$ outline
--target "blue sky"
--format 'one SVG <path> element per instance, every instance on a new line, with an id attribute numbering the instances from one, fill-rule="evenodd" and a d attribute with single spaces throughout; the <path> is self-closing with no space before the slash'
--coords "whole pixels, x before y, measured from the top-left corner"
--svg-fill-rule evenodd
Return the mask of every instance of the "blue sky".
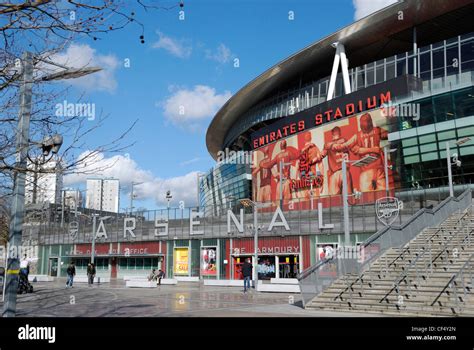
<path id="1" fill-rule="evenodd" d="M 76 93 L 86 92 L 85 102 L 94 103 L 97 115 L 100 111 L 109 116 L 105 124 L 86 140 L 91 148 L 117 136 L 138 118 L 138 123 L 126 140 L 137 143 L 121 154 L 104 154 L 101 162 L 113 161 L 114 165 L 102 174 L 119 178 L 123 188 L 120 208 L 128 206 L 129 185 L 132 180 L 145 182 L 136 188 L 137 195 L 136 206 L 151 209 L 163 206 L 166 189 L 171 189 L 175 206 L 181 199 L 191 206 L 196 197 L 196 172 L 208 171 L 214 163 L 205 146 L 205 132 L 215 112 L 233 94 L 261 73 L 281 60 L 319 39 L 353 22 L 356 15 L 360 17 L 393 1 L 387 0 L 234 0 L 186 0 L 184 9 L 185 20 L 179 20 L 179 8 L 169 10 L 137 11 L 137 16 L 145 27 L 145 44 L 140 44 L 141 29 L 133 24 L 120 31 L 101 35 L 97 41 L 86 38 L 77 40 L 58 58 L 73 65 L 75 60 L 103 66 L 104 72 L 75 81 L 73 85 Z M 69 187 L 84 186 L 85 176 L 69 176 L 66 183 Z M 294 12 L 294 20 L 289 20 L 289 10 Z M 239 68 L 234 67 L 234 58 L 239 60 Z M 171 5 L 176 2 L 168 0 L 161 3 Z M 184 114 L 179 114 L 179 108 L 184 108 Z M 129 62 L 131 67 L 124 67 Z"/>

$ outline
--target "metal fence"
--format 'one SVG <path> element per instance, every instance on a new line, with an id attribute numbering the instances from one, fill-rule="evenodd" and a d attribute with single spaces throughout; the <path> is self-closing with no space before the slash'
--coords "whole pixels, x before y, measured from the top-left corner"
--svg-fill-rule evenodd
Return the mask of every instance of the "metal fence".
<path id="1" fill-rule="evenodd" d="M 79 213 L 67 211 L 63 212 L 58 208 L 50 208 L 45 212 L 30 215 L 24 226 L 23 239 L 44 244 L 62 244 L 87 243 L 92 241 L 93 221 L 96 215 L 96 231 L 105 232 L 103 241 L 110 242 L 151 241 L 173 239 L 196 239 L 254 237 L 252 208 L 243 207 L 239 202 L 230 207 L 216 210 L 203 207 L 175 208 L 136 212 L 129 214 L 83 210 Z M 302 198 L 283 203 L 282 208 L 283 215 L 289 226 L 289 230 L 281 226 L 270 227 L 278 202 L 259 203 L 262 207 L 257 213 L 258 236 L 281 236 L 327 234 L 339 234 L 344 232 L 343 219 L 342 196 L 323 196 L 312 199 Z M 387 195 L 386 191 L 364 192 L 360 199 L 349 198 L 350 233 L 375 233 L 384 227 L 375 214 L 375 201 Z M 391 191 L 390 195 L 402 200 L 404 204 L 394 224 L 401 225 L 411 218 L 419 209 L 433 207 L 448 196 L 448 188 L 437 188 L 435 189 L 408 189 Z M 228 231 L 228 209 L 232 212 L 239 221 L 242 209 L 244 226 L 243 232 L 239 231 L 231 219 Z M 165 223 L 168 227 L 168 233 L 164 235 L 164 229 L 159 226 Z M 459 193 L 467 187 L 456 186 L 455 191 Z M 134 226 L 132 235 L 124 229 Z M 320 202 L 322 206 L 321 221 L 318 206 Z M 282 218 L 277 216 L 276 221 L 281 222 Z M 330 229 L 321 225 L 333 225 Z"/>

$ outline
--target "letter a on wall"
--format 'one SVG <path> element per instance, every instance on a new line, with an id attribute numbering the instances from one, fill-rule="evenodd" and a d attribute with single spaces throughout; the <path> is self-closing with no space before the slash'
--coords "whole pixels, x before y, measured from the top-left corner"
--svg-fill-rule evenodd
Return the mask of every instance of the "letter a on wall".
<path id="1" fill-rule="evenodd" d="M 280 207 L 277 207 L 274 214 L 270 224 L 268 228 L 268 231 L 270 231 L 274 228 L 272 227 L 284 227 L 286 231 L 290 231 L 290 228 L 284 215 Z M 278 216 L 280 217 L 281 221 L 282 222 L 276 222 L 276 220 Z"/>

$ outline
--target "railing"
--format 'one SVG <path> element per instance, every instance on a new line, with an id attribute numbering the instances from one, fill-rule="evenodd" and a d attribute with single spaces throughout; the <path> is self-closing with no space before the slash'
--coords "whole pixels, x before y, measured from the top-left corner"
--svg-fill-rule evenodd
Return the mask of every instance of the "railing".
<path id="1" fill-rule="evenodd" d="M 397 247 L 401 248 L 423 230 L 428 227 L 433 227 L 437 226 L 458 210 L 465 210 L 472 202 L 472 198 L 471 189 L 465 191 L 457 198 L 446 198 L 432 209 L 423 208 L 417 211 L 412 217 L 402 224 L 397 226 L 394 225 L 385 227 L 374 234 L 361 245 L 360 253 L 357 258 L 336 257 L 332 259 L 321 261 L 301 273 L 298 277 L 304 306 L 315 297 L 326 290 L 333 282 L 344 277 L 348 290 L 351 290 L 351 284 L 355 281 L 362 283 L 364 278 L 364 272 L 368 270 L 374 260 L 380 257 L 390 248 Z M 351 292 L 349 298 L 353 295 Z"/>
<path id="2" fill-rule="evenodd" d="M 389 264 L 387 255 L 383 255 L 383 265 L 378 267 L 376 275 L 380 280 L 387 275 L 390 267 L 396 266 L 399 260 L 404 261 L 407 254 L 411 254 L 412 247 L 408 246 L 409 247 L 399 247 L 398 249 L 400 252 Z M 353 286 L 360 282 L 362 288 L 362 285 L 365 275 L 369 275 L 369 287 L 372 287 L 373 281 L 374 271 L 375 267 L 371 264 L 366 271 L 335 297 L 334 300 L 340 299 L 342 301 L 343 294 L 349 291 L 350 295 L 350 299 L 352 303 L 352 296 Z M 424 242 L 422 250 L 424 255 L 426 251 L 424 247 L 427 245 L 429 246 L 430 258 L 431 260 L 431 244 L 434 237 L 438 235 L 444 229 L 440 227 L 432 234 L 427 238 L 424 239 Z M 395 280 L 393 289 L 385 296 L 387 296 L 394 290 L 398 291 L 399 282 L 405 280 L 401 278 Z M 419 248 L 415 260 L 417 261 L 421 254 Z M 409 258 L 408 264 L 412 265 L 413 261 Z M 406 264 L 402 269 L 405 271 L 407 268 Z M 388 300 L 387 298 L 383 298 L 382 300 Z"/>
<path id="3" fill-rule="evenodd" d="M 415 283 L 413 285 L 414 289 L 418 289 L 422 280 L 426 280 L 433 272 L 433 266 L 439 257 L 443 261 L 443 254 L 446 254 L 445 261 L 450 262 L 449 256 L 450 248 L 464 242 L 466 239 L 470 239 L 473 231 L 472 228 L 460 242 L 454 242 L 454 238 L 458 237 L 457 232 L 453 231 L 448 232 L 448 234 L 442 236 L 445 241 L 447 236 L 450 236 L 443 246 L 439 253 L 434 258 L 432 257 L 433 249 L 430 238 L 427 247 L 425 245 L 420 249 L 419 247 L 415 258 L 402 268 L 403 272 L 397 276 L 393 283 L 393 286 L 379 302 L 380 303 L 385 302 L 390 303 L 388 297 L 395 291 L 399 297 L 400 297 L 400 285 L 404 281 L 409 290 L 409 297 L 413 294 L 412 283 L 413 281 L 408 280 L 409 276 L 413 269 L 415 274 Z M 469 212 L 465 212 L 458 220 L 454 226 L 459 226 L 466 218 L 470 219 Z M 423 263 L 426 257 L 428 258 L 428 263 L 424 266 L 419 267 L 419 262 Z M 396 307 L 400 308 L 400 298 L 397 297 Z"/>
<path id="4" fill-rule="evenodd" d="M 453 313 L 462 313 L 465 306 L 466 297 L 468 293 L 472 292 L 472 288 L 474 287 L 473 273 L 474 269 L 474 253 L 469 258 L 463 265 L 459 271 L 452 275 L 452 276 L 447 283 L 436 297 L 431 304 L 432 307 L 438 302 L 439 306 L 444 306 L 439 300 L 443 294 L 447 293 L 448 297 L 448 301 L 452 304 L 445 304 L 446 307 L 451 307 Z M 458 288 L 461 287 L 462 293 L 462 298 L 458 293 Z M 469 285 L 466 282 L 466 277 L 468 277 L 470 281 Z M 471 244 L 470 237 L 467 245 Z M 454 299 L 454 303 L 452 303 L 452 299 Z"/>
<path id="5" fill-rule="evenodd" d="M 61 208 L 51 208 L 37 217 L 32 214 L 26 219 L 23 231 L 23 239 L 34 240 L 46 245 L 61 244 L 90 243 L 92 239 L 93 223 L 92 214 L 109 217 L 104 222 L 108 242 L 151 241 L 171 239 L 216 238 L 237 238 L 254 237 L 252 209 L 244 209 L 244 232 L 238 232 L 237 228 L 231 221 L 231 232 L 227 232 L 227 211 L 229 207 L 216 206 L 212 207 L 174 208 L 135 212 L 131 214 L 101 212 L 81 209 L 82 212 L 76 215 L 66 212 L 62 221 Z M 268 229 L 278 203 L 266 201 L 267 207 L 258 210 L 257 218 L 260 237 L 280 235 L 291 236 L 326 234 L 339 234 L 343 232 L 343 220 L 342 199 L 340 195 L 314 197 L 312 202 L 310 198 L 299 198 L 283 203 L 282 210 L 290 228 L 276 227 L 269 231 Z M 378 199 L 386 196 L 386 190 L 364 192 L 359 200 L 352 200 L 349 209 L 349 222 L 351 234 L 372 234 L 384 226 L 374 214 L 374 202 Z M 449 195 L 449 188 L 441 187 L 429 189 L 404 189 L 390 190 L 390 195 L 402 200 L 404 204 L 394 224 L 401 225 L 411 218 L 420 208 L 434 206 Z M 135 220 L 134 238 L 129 234 L 124 234 L 125 221 L 131 218 Z M 198 235 L 191 234 L 190 225 L 191 212 L 195 214 L 199 213 L 198 224 L 192 228 L 203 233 Z M 155 236 L 157 223 L 168 222 L 168 235 Z M 333 228 L 321 228 L 318 216 L 318 203 L 322 204 L 322 216 L 324 224 L 333 224 Z M 239 219 L 242 207 L 239 203 L 233 203 L 231 210 Z M 461 193 L 468 185 L 458 185 L 454 187 L 455 193 Z"/>

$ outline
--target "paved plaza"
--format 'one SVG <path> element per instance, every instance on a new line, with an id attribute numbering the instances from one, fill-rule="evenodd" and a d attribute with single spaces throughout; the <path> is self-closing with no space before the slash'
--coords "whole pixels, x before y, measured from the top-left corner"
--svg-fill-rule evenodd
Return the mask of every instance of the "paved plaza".
<path id="1" fill-rule="evenodd" d="M 192 317 L 304 317 L 373 316 L 375 315 L 306 310 L 302 309 L 301 294 L 271 293 L 252 292 L 244 293 L 240 287 L 219 287 L 205 286 L 201 283 L 185 283 L 181 282 L 177 285 L 166 285 L 151 289 L 145 288 L 126 288 L 124 282 L 116 280 L 106 284 L 96 285 L 90 287 L 83 283 L 76 283 L 72 289 L 65 289 L 65 280 L 61 279 L 54 282 L 45 282 L 33 283 L 35 290 L 34 294 L 18 295 L 17 316 L 40 317 Z"/>

